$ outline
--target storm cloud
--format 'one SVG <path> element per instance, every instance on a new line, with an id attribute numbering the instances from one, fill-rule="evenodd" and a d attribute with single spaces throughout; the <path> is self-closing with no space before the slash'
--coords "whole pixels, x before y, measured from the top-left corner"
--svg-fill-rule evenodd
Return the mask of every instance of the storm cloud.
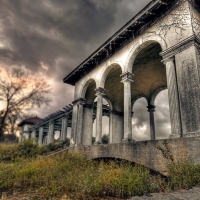
<path id="1" fill-rule="evenodd" d="M 51 83 L 53 88 L 52 93 L 53 103 L 48 107 L 42 107 L 31 112 L 43 117 L 55 111 L 60 109 L 73 101 L 73 96 L 74 90 L 73 86 L 67 85 L 62 82 L 63 78 L 82 62 L 86 58 L 111 36 L 129 20 L 141 10 L 145 6 L 151 1 L 149 0 L 60 0 L 47 0 L 43 1 L 39 0 L 0 0 L 0 67 L 5 68 L 9 68 L 13 66 L 24 67 L 28 69 L 35 75 L 42 74 L 46 77 L 46 81 Z M 149 119 L 144 117 L 143 112 L 137 116 L 137 128 L 148 124 Z M 168 127 L 168 120 L 163 111 L 157 123 Z M 140 104 L 137 109 L 144 108 L 146 113 L 146 105 Z M 165 102 L 161 104 L 165 107 Z"/>

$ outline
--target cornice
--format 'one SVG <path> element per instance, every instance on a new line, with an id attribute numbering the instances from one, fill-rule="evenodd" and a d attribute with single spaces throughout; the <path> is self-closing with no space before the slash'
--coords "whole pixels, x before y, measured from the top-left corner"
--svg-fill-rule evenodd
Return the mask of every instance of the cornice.
<path id="1" fill-rule="evenodd" d="M 163 61 L 168 58 L 172 57 L 188 48 L 192 46 L 196 46 L 199 50 L 200 46 L 200 40 L 195 34 L 182 41 L 173 46 L 162 52 L 160 53 L 161 57 L 162 55 Z"/>
<path id="2" fill-rule="evenodd" d="M 109 58 L 129 43 L 139 36 L 156 23 L 164 17 L 170 12 L 182 3 L 187 0 L 153 0 L 142 10 L 126 24 L 117 32 L 102 45 L 90 56 L 84 61 L 68 75 L 63 79 L 63 82 L 73 85 L 79 80 L 100 64 Z"/>

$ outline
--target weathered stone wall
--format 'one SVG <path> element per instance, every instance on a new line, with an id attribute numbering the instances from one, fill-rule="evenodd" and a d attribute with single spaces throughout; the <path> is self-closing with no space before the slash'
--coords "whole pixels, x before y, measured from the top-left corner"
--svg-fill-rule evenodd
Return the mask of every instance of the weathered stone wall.
<path id="1" fill-rule="evenodd" d="M 199 111 L 200 103 L 200 65 L 199 46 L 200 42 L 193 34 L 199 35 L 200 31 L 200 15 L 192 6 L 188 1 L 177 1 L 176 7 L 171 10 L 164 16 L 158 16 L 157 21 L 152 26 L 139 36 L 118 51 L 75 83 L 75 100 L 82 98 L 86 98 L 86 103 L 92 104 L 95 97 L 94 89 L 97 88 L 104 91 L 101 95 L 105 94 L 112 103 L 113 110 L 124 114 L 124 125 L 120 118 L 113 117 L 112 127 L 110 127 L 111 139 L 113 143 L 119 142 L 123 139 L 127 139 L 131 134 L 131 123 L 130 117 L 131 107 L 128 103 L 139 95 L 143 94 L 147 100 L 151 99 L 151 95 L 160 87 L 169 88 L 169 99 L 170 113 L 173 137 L 180 137 L 197 136 L 200 132 L 200 115 Z M 82 120 L 77 121 L 77 117 L 79 112 L 75 105 L 73 109 L 72 134 L 76 136 L 76 125 L 82 124 Z M 149 50 L 156 46 L 155 50 L 158 57 L 154 57 L 145 64 L 142 65 L 141 60 L 145 61 L 149 54 L 155 54 Z M 127 76 L 131 74 L 131 79 L 126 82 L 121 83 L 121 79 L 120 74 L 121 72 Z M 101 112 L 97 121 L 97 129 L 99 134 L 102 133 L 101 118 Z M 83 123 L 84 133 L 88 134 L 87 126 L 87 119 Z M 84 144 L 89 144 L 84 137 Z M 114 68 L 119 71 L 114 74 Z M 121 139 L 120 131 L 122 131 L 123 136 Z M 142 67 L 145 69 L 141 72 Z M 165 66 L 167 70 L 165 74 Z M 115 97 L 119 97 L 117 101 Z M 135 75 L 132 81 L 133 74 Z M 125 126 L 123 131 L 122 126 Z M 101 110 L 100 106 L 97 107 Z M 163 60 L 165 65 L 161 61 Z"/>
<path id="2" fill-rule="evenodd" d="M 186 49 L 175 56 L 176 64 L 177 78 L 179 95 L 180 99 L 180 104 L 181 116 L 183 136 L 187 136 L 200 133 L 200 115 L 199 111 L 200 105 L 200 84 L 199 69 L 197 57 L 197 50 L 195 46 L 191 46 L 190 48 Z"/>
<path id="3" fill-rule="evenodd" d="M 113 113 L 112 114 L 112 126 L 111 124 L 112 128 L 112 143 L 118 143 L 122 141 L 123 137 L 123 131 L 124 125 L 123 116 L 117 115 Z"/>
<path id="4" fill-rule="evenodd" d="M 200 15 L 198 11 L 191 5 L 190 8 L 191 6 L 190 11 L 191 9 L 191 13 L 192 25 L 193 31 L 200 39 Z"/>
<path id="5" fill-rule="evenodd" d="M 85 145 L 91 145 L 92 143 L 92 139 L 93 123 L 93 108 L 84 108 L 83 113 L 83 129 L 82 144 Z"/>
<path id="6" fill-rule="evenodd" d="M 160 172 L 166 175 L 167 171 L 167 165 L 169 162 L 162 155 L 161 151 L 157 147 L 159 146 L 165 149 L 164 142 L 166 142 L 175 160 L 182 160 L 184 161 L 189 160 L 195 164 L 200 163 L 200 137 L 193 137 L 189 138 L 181 138 L 165 140 L 149 141 L 136 142 L 113 144 L 104 145 L 84 146 L 76 146 L 67 150 L 70 152 L 74 151 L 83 153 L 86 157 L 91 159 L 102 158 L 116 158 L 123 159 L 143 165 L 149 168 Z"/>

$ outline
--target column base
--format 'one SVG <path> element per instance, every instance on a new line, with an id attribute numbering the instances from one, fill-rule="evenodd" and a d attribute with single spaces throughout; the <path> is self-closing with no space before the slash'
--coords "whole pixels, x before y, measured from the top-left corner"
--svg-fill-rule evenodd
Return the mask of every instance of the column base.
<path id="1" fill-rule="evenodd" d="M 102 144 L 102 142 L 94 142 L 94 145 L 98 145 Z"/>
<path id="2" fill-rule="evenodd" d="M 199 137 L 200 136 L 200 132 L 198 131 L 196 132 L 191 132 L 185 133 L 181 136 L 184 138 L 191 137 Z"/>
<path id="3" fill-rule="evenodd" d="M 170 139 L 180 138 L 182 136 L 179 134 L 170 134 L 169 136 L 169 140 Z"/>
<path id="4" fill-rule="evenodd" d="M 122 142 L 123 143 L 135 142 L 135 140 L 133 139 L 123 139 Z"/>

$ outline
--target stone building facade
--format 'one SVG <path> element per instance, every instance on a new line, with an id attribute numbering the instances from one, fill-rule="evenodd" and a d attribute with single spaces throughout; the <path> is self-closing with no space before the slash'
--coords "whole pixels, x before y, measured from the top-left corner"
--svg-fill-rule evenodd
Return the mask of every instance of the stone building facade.
<path id="1" fill-rule="evenodd" d="M 75 94 L 73 103 L 72 120 L 72 140 L 74 145 L 91 145 L 92 139 L 92 131 L 94 115 L 94 100 L 97 99 L 96 115 L 96 140 L 95 144 L 100 144 L 102 135 L 102 100 L 106 99 L 109 104 L 109 138 L 110 143 L 117 143 L 133 141 L 131 124 L 132 108 L 137 99 L 144 97 L 147 101 L 150 120 L 150 135 L 152 140 L 155 140 L 154 115 L 155 106 L 154 101 L 159 92 L 168 88 L 169 102 L 171 125 L 171 138 L 198 136 L 200 133 L 200 114 L 199 110 L 200 106 L 200 58 L 199 54 L 200 46 L 200 2 L 197 0 L 153 0 L 141 11 L 115 34 L 74 70 L 64 78 L 64 83 L 70 84 L 75 86 Z"/>

